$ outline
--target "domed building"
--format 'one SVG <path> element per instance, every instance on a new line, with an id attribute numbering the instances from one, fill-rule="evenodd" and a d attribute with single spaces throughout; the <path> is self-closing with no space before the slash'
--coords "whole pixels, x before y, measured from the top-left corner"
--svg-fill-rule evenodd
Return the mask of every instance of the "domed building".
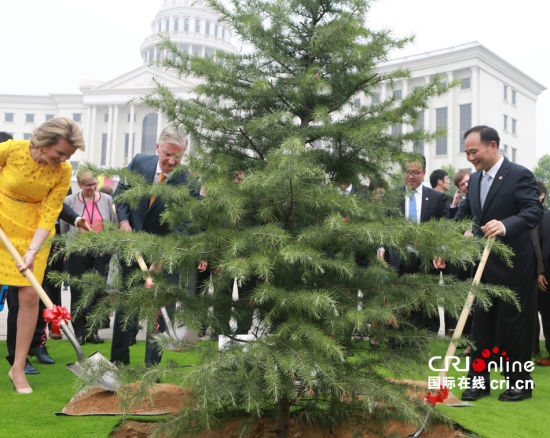
<path id="1" fill-rule="evenodd" d="M 73 166 L 84 160 L 99 166 L 122 167 L 137 153 L 154 153 L 158 134 L 167 123 L 162 114 L 141 104 L 140 98 L 155 88 L 154 79 L 166 85 L 177 95 L 185 98 L 190 96 L 196 83 L 192 78 L 179 78 L 171 72 L 161 68 L 161 60 L 170 55 L 157 46 L 164 36 L 174 42 L 183 53 L 203 57 L 215 56 L 216 51 L 233 52 L 231 29 L 219 20 L 215 13 L 193 0 L 162 0 L 158 11 L 151 24 L 151 34 L 142 43 L 140 49 L 143 65 L 121 76 L 106 82 L 87 81 L 80 84 L 81 94 L 54 94 L 43 96 L 0 95 L 0 130 L 10 133 L 16 138 L 30 138 L 33 129 L 48 119 L 57 116 L 70 117 L 82 125 L 88 147 L 84 153 L 79 151 L 73 157 Z M 412 77 L 384 84 L 370 96 L 358 95 L 351 104 L 355 107 L 392 98 L 401 99 L 417 87 L 421 87 L 437 74 L 446 82 L 460 81 L 461 85 L 434 99 L 418 120 L 418 127 L 432 131 L 445 129 L 446 133 L 433 141 L 411 145 L 410 149 L 426 155 L 428 175 L 434 169 L 449 165 L 456 169 L 471 168 L 465 157 L 462 134 L 473 125 L 488 124 L 500 132 L 503 155 L 531 169 L 536 165 L 536 100 L 545 87 L 531 78 L 509 63 L 477 42 L 473 42 L 421 54 L 392 60 L 378 66 L 379 71 L 385 72 L 399 68 L 409 70 Z M 397 124 L 390 129 L 393 134 L 400 135 L 414 128 Z"/>
<path id="2" fill-rule="evenodd" d="M 155 88 L 154 79 L 171 88 L 176 95 L 184 97 L 189 96 L 196 83 L 192 78 L 181 78 L 161 67 L 161 60 L 169 54 L 157 46 L 161 39 L 166 37 L 178 45 L 179 50 L 190 55 L 205 57 L 215 56 L 216 51 L 235 52 L 235 47 L 231 44 L 232 33 L 225 23 L 220 23 L 216 14 L 193 0 L 162 0 L 159 10 L 151 24 L 151 35 L 144 40 L 140 49 L 143 65 L 121 76 L 106 82 L 84 81 L 80 84 L 81 95 L 55 94 L 47 96 L 0 95 L 0 130 L 10 133 L 16 138 L 30 138 L 33 130 L 46 120 L 59 116 L 69 117 L 79 123 L 83 129 L 87 146 L 86 151 L 74 153 L 72 160 L 73 168 L 81 161 L 88 161 L 100 166 L 119 167 L 126 165 L 136 153 L 156 153 L 155 148 L 158 135 L 167 123 L 162 114 L 140 103 L 140 98 Z"/>

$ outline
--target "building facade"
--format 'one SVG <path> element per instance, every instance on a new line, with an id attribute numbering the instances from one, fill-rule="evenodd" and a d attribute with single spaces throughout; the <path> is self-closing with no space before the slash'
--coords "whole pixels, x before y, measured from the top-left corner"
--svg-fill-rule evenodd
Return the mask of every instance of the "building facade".
<path id="1" fill-rule="evenodd" d="M 162 37 L 168 37 L 183 52 L 193 56 L 212 57 L 218 49 L 230 53 L 236 50 L 232 43 L 231 29 L 219 21 L 213 12 L 191 0 L 162 0 L 160 8 L 151 25 L 151 35 L 145 39 L 140 48 L 143 66 L 105 83 L 88 81 L 80 85 L 81 94 L 58 94 L 43 96 L 0 95 L 0 131 L 10 132 L 15 138 L 30 138 L 34 128 L 50 118 L 58 116 L 70 117 L 82 126 L 87 146 L 85 152 L 77 151 L 70 162 L 75 166 L 80 162 L 87 161 L 99 166 L 118 167 L 125 166 L 136 153 L 154 153 L 157 136 L 167 123 L 161 114 L 141 103 L 141 98 L 155 89 L 155 79 L 169 87 L 178 97 L 189 98 L 197 82 L 192 78 L 181 78 L 160 67 L 160 61 L 168 55 L 166 51 L 157 47 Z M 403 98 L 416 87 L 421 87 L 438 74 L 443 82 L 459 81 L 460 85 L 430 102 L 430 108 L 419 117 L 418 127 L 431 131 L 442 128 L 447 130 L 447 134 L 430 143 L 410 145 L 411 149 L 426 155 L 428 171 L 450 164 L 457 169 L 470 167 L 463 152 L 462 134 L 470 127 L 479 124 L 489 124 L 500 132 L 502 152 L 510 159 L 532 169 L 536 163 L 536 128 L 535 123 L 536 101 L 544 87 L 478 43 L 474 42 L 459 46 L 414 56 L 392 60 L 377 67 L 382 73 L 400 68 L 410 70 L 411 77 L 383 87 L 371 97 L 359 96 L 352 102 L 355 106 L 392 97 Z M 397 135 L 412 127 L 396 125 L 391 130 Z"/>

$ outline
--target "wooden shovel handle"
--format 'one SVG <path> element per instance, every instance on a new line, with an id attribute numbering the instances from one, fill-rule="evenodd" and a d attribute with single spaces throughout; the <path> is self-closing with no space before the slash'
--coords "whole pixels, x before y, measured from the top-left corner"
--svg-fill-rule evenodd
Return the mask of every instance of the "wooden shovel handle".
<path id="1" fill-rule="evenodd" d="M 149 270 L 146 263 L 141 255 L 137 251 L 136 253 L 136 257 L 138 264 L 140 268 L 143 272 L 149 272 Z M 153 285 L 153 281 L 151 277 L 149 276 L 148 275 L 145 281 L 146 283 L 146 287 L 150 287 Z"/>
<path id="2" fill-rule="evenodd" d="M 464 327 L 472 306 L 475 297 L 473 291 L 474 288 L 479 284 L 491 250 L 492 243 L 495 238 L 489 238 L 486 243 L 484 249 L 480 262 L 478 266 L 463 308 L 459 318 L 450 343 L 445 358 L 454 355 L 457 347 L 456 340 L 461 337 Z M 445 370 L 439 374 L 443 378 L 446 374 Z"/>
<path id="3" fill-rule="evenodd" d="M 41 300 L 44 304 L 46 308 L 53 309 L 53 303 L 38 281 L 30 269 L 25 269 L 22 273 L 29 281 Z M 0 238 L 7 249 L 11 255 L 18 264 L 23 264 L 23 260 L 18 252 L 2 229 L 0 227 Z"/>

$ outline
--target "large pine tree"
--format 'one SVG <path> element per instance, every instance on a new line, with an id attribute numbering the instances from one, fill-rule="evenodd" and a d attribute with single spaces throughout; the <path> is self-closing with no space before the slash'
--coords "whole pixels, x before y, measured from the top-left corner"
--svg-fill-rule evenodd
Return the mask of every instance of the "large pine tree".
<path id="1" fill-rule="evenodd" d="M 256 309 L 267 332 L 245 346 L 235 343 L 221 353 L 204 342 L 192 347 L 201 353 L 200 362 L 184 374 L 166 364 L 162 372 L 173 372 L 184 386 L 192 386 L 195 402 L 165 426 L 174 432 L 215 426 L 231 415 L 239 413 L 251 417 L 272 414 L 278 417 L 278 437 L 289 437 L 289 417 L 329 427 L 349 419 L 369 419 L 384 406 L 393 408 L 392 415 L 419 424 L 422 420 L 422 402 L 411 403 L 400 386 L 386 378 L 402 376 L 414 362 L 425 368 L 429 335 L 410 326 L 406 315 L 419 306 L 433 315 L 443 299 L 448 311 L 460 312 L 466 287 L 458 281 L 439 285 L 437 276 L 422 274 L 399 277 L 376 256 L 378 247 L 393 248 L 407 258 L 407 244 L 415 245 L 427 271 L 434 255 L 440 255 L 459 266 L 474 261 L 481 242 L 462 238 L 460 231 L 469 224 L 452 225 L 445 220 L 416 226 L 396 216 L 393 191 L 381 200 L 369 191 L 357 196 L 342 196 L 340 186 L 351 182 L 356 188 L 369 181 L 372 185 L 397 169 L 415 140 L 434 138 L 428 133 L 415 131 L 417 114 L 426 108 L 429 99 L 447 91 L 437 78 L 399 100 L 392 98 L 379 102 L 371 98 L 380 87 L 409 76 L 407 72 L 377 73 L 376 66 L 387 59 L 388 51 L 405 45 L 409 39 L 396 39 L 388 32 L 365 28 L 368 0 L 233 0 L 229 3 L 209 0 L 209 7 L 217 11 L 243 42 L 246 54 L 218 54 L 210 59 L 189 57 L 168 41 L 163 45 L 175 54 L 165 67 L 200 80 L 191 99 L 178 98 L 162 85 L 144 101 L 161 110 L 173 124 L 182 126 L 193 139 L 193 152 L 188 165 L 205 192 L 202 201 L 190 197 L 185 189 L 165 186 L 145 187 L 141 179 L 121 172 L 130 188 L 123 197 L 129 203 L 153 192 L 167 201 L 165 220 L 173 224 L 187 222 L 189 232 L 162 237 L 114 231 L 80 236 L 67 242 L 67 252 L 82 250 L 116 253 L 120 261 L 134 261 L 136 252 L 174 272 L 182 272 L 182 284 L 177 288 L 158 277 L 153 291 L 144 289 L 141 273 L 135 272 L 132 291 L 113 294 L 105 306 L 124 306 L 129 315 L 138 315 L 152 322 L 160 305 L 180 301 L 176 319 L 198 330 L 208 327 L 214 332 L 233 336 L 227 324 L 230 312 L 249 315 Z M 209 262 L 210 274 L 199 282 L 196 296 L 187 291 L 196 279 L 196 265 L 201 258 Z M 234 279 L 251 294 L 232 304 L 230 294 Z M 400 123 L 407 128 L 399 138 L 391 135 L 391 126 Z M 360 97 L 360 107 L 351 104 Z"/>

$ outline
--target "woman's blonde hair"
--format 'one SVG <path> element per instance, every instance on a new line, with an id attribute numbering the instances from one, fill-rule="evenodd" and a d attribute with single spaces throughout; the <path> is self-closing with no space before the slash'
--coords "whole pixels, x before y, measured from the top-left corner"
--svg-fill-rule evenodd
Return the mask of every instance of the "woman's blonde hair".
<path id="1" fill-rule="evenodd" d="M 37 128 L 35 129 L 29 143 L 34 147 L 40 148 L 52 146 L 62 139 L 74 147 L 84 151 L 85 149 L 85 145 L 82 131 L 78 124 L 71 119 L 64 117 L 56 117 L 45 122 Z"/>
<path id="2" fill-rule="evenodd" d="M 96 179 L 96 177 L 93 173 L 93 172 L 86 168 L 82 168 L 77 170 L 76 177 L 77 181 L 79 184 L 83 184 L 88 180 L 92 179 Z"/>

